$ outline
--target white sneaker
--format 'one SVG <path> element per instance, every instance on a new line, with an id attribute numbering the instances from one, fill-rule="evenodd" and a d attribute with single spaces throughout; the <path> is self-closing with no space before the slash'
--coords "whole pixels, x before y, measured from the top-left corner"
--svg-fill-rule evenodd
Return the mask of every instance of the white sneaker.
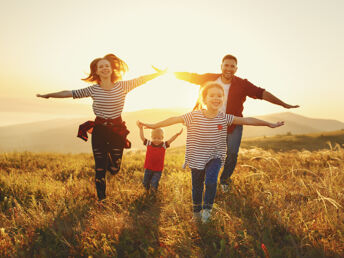
<path id="1" fill-rule="evenodd" d="M 225 184 L 221 184 L 221 189 L 223 193 L 227 193 L 229 190 L 229 185 Z"/>
<path id="2" fill-rule="evenodd" d="M 194 212 L 193 215 L 193 220 L 196 222 L 200 222 L 202 217 L 201 212 Z"/>
<path id="3" fill-rule="evenodd" d="M 211 216 L 211 211 L 213 210 L 209 209 L 204 209 L 202 213 L 202 217 L 201 219 L 202 223 L 207 223 L 209 220 Z"/>

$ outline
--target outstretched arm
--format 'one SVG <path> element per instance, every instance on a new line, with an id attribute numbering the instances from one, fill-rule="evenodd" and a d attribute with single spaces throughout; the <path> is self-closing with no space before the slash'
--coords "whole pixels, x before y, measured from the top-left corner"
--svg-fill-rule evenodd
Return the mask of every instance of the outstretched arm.
<path id="1" fill-rule="evenodd" d="M 140 122 L 142 125 L 148 128 L 153 129 L 162 127 L 166 127 L 171 125 L 179 123 L 183 123 L 184 121 L 182 117 L 183 116 L 177 116 L 175 117 L 171 117 L 167 119 L 153 124 L 143 123 Z"/>
<path id="2" fill-rule="evenodd" d="M 284 102 L 269 92 L 265 90 L 263 93 L 262 99 L 263 99 L 271 103 L 282 106 L 283 107 L 288 109 L 293 108 L 297 108 L 300 106 L 298 105 L 290 105 Z"/>
<path id="3" fill-rule="evenodd" d="M 220 75 L 221 74 L 214 74 L 210 73 L 204 74 L 191 73 L 185 72 L 174 72 L 175 77 L 180 80 L 182 80 L 198 85 L 202 85 L 208 81 L 213 81 L 217 79 Z"/>
<path id="4" fill-rule="evenodd" d="M 120 81 L 120 83 L 124 89 L 125 92 L 127 93 L 132 90 L 139 86 L 140 86 L 148 82 L 149 81 L 154 79 L 161 75 L 165 74 L 167 72 L 167 68 L 166 70 L 161 70 L 153 66 L 152 66 L 157 72 L 152 74 L 144 75 L 131 80 L 124 81 Z"/>
<path id="5" fill-rule="evenodd" d="M 136 122 L 138 127 L 139 127 L 140 133 L 140 137 L 143 142 L 144 142 L 145 138 L 144 136 L 143 125 L 140 121 L 138 121 Z"/>
<path id="6" fill-rule="evenodd" d="M 181 129 L 180 132 L 177 133 L 173 136 L 167 141 L 167 142 L 169 146 L 180 134 L 181 136 L 181 134 L 183 131 L 183 129 Z"/>
<path id="7" fill-rule="evenodd" d="M 43 94 L 44 95 L 40 94 L 36 94 L 37 97 L 46 98 L 46 99 L 51 98 L 68 98 L 72 97 L 72 91 L 69 91 L 65 90 L 67 91 L 62 91 L 53 93 Z"/>
<path id="8" fill-rule="evenodd" d="M 167 73 L 167 69 L 163 70 L 157 68 L 153 66 L 151 67 L 157 72 L 153 74 L 144 75 L 139 77 L 141 79 L 146 82 L 156 78 L 157 77 L 163 75 Z"/>
<path id="9" fill-rule="evenodd" d="M 240 117 L 234 116 L 233 122 L 231 123 L 238 125 L 243 125 L 262 126 L 267 126 L 271 128 L 275 128 L 284 125 L 284 121 L 280 121 L 275 123 L 271 123 L 266 121 L 255 118 L 249 117 Z"/>

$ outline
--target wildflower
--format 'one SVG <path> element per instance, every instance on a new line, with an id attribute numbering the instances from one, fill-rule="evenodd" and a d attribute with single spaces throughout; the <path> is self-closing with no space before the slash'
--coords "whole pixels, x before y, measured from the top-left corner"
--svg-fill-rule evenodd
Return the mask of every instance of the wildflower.
<path id="1" fill-rule="evenodd" d="M 265 245 L 264 244 L 263 242 L 261 245 L 263 252 L 264 250 L 265 256 L 267 258 L 269 258 L 270 257 L 267 249 Z"/>

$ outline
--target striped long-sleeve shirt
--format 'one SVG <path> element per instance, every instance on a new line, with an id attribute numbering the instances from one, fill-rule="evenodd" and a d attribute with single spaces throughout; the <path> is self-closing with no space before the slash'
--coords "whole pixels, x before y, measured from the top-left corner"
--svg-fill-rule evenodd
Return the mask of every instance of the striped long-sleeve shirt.
<path id="1" fill-rule="evenodd" d="M 147 81 L 141 78 L 137 78 L 132 80 L 115 82 L 114 86 L 111 90 L 106 90 L 102 88 L 97 84 L 85 88 L 72 91 L 73 98 L 80 98 L 91 97 L 93 100 L 93 111 L 96 116 L 106 119 L 114 119 L 120 116 L 123 110 L 126 94 L 130 91 L 146 82 Z"/>
<path id="2" fill-rule="evenodd" d="M 231 125 L 234 117 L 233 115 L 225 114 L 221 112 L 214 118 L 207 118 L 203 113 L 204 110 L 197 110 L 185 114 L 182 116 L 187 127 L 187 131 L 186 150 L 184 167 L 188 166 L 193 169 L 204 169 L 206 164 L 212 159 L 216 158 L 220 158 L 223 166 L 226 153 L 226 148 L 227 126 Z"/>

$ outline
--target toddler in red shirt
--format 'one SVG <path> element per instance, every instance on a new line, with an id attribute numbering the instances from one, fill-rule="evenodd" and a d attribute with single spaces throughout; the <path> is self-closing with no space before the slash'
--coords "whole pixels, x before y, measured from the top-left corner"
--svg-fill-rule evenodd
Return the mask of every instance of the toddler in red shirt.
<path id="1" fill-rule="evenodd" d="M 147 149 L 144 167 L 145 169 L 144 177 L 143 181 L 143 185 L 147 191 L 152 187 L 152 190 L 155 191 L 157 190 L 161 175 L 164 165 L 165 151 L 176 138 L 182 133 L 183 129 L 170 138 L 168 141 L 163 141 L 164 137 L 164 131 L 160 128 L 153 129 L 151 133 L 151 140 L 149 140 L 144 137 L 143 126 L 138 120 L 137 125 L 140 129 L 140 137 Z"/>

